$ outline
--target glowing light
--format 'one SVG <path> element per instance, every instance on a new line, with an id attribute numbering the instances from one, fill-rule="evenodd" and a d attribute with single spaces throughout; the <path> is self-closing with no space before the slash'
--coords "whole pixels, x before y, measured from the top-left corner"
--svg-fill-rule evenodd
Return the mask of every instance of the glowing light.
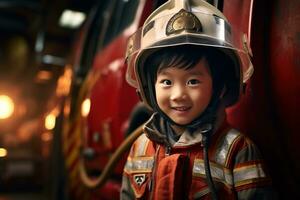
<path id="1" fill-rule="evenodd" d="M 89 112 L 90 112 L 91 102 L 89 98 L 85 99 L 82 103 L 81 110 L 81 115 L 84 117 L 88 116 Z"/>
<path id="2" fill-rule="evenodd" d="M 6 157 L 7 155 L 7 150 L 4 148 L 0 148 L 0 157 Z"/>
<path id="3" fill-rule="evenodd" d="M 45 127 L 47 130 L 51 130 L 54 129 L 56 121 L 56 116 L 53 114 L 51 113 L 47 115 L 45 119 Z"/>
<path id="4" fill-rule="evenodd" d="M 14 110 L 14 103 L 11 98 L 5 95 L 0 95 L 0 119 L 4 119 L 9 117 L 13 114 Z"/>
<path id="5" fill-rule="evenodd" d="M 53 136 L 51 132 L 46 132 L 42 134 L 41 137 L 42 141 L 47 142 L 51 141 Z"/>
<path id="6" fill-rule="evenodd" d="M 71 108 L 70 109 L 71 105 L 71 101 L 69 97 L 66 101 L 65 105 L 63 109 L 64 115 L 65 117 L 69 116 Z"/>
<path id="7" fill-rule="evenodd" d="M 63 27 L 72 28 L 77 28 L 81 26 L 81 25 L 84 21 L 86 17 L 85 13 L 80 12 L 71 10 L 64 10 L 59 20 L 59 25 Z"/>
<path id="8" fill-rule="evenodd" d="M 36 78 L 37 81 L 45 81 L 50 80 L 53 76 L 52 72 L 44 70 L 42 70 L 38 72 Z"/>
<path id="9" fill-rule="evenodd" d="M 56 117 L 59 115 L 60 111 L 60 107 L 58 106 L 57 106 L 49 113 L 55 116 Z"/>
<path id="10" fill-rule="evenodd" d="M 72 68 L 71 70 L 70 66 L 66 66 L 65 70 L 63 75 L 59 77 L 57 85 L 56 92 L 57 96 L 67 96 L 69 94 L 71 86 L 72 72 Z"/>

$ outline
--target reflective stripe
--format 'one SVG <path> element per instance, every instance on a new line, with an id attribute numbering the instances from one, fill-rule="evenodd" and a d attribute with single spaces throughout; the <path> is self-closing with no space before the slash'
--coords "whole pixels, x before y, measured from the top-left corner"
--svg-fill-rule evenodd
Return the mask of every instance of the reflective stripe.
<path id="1" fill-rule="evenodd" d="M 228 185 L 231 186 L 233 185 L 233 180 L 232 173 L 227 169 L 210 162 L 210 168 L 212 177 L 223 183 Z M 194 161 L 193 170 L 193 176 L 200 177 L 205 177 L 205 170 L 204 161 L 199 159 L 195 159 Z"/>
<path id="2" fill-rule="evenodd" d="M 146 151 L 149 141 L 149 140 L 145 134 L 143 134 L 138 138 L 137 142 L 137 146 L 136 148 L 135 155 L 133 156 L 137 157 L 141 156 L 145 156 Z"/>
<path id="3" fill-rule="evenodd" d="M 237 130 L 233 129 L 231 129 L 226 135 L 221 142 L 216 151 L 215 157 L 215 161 L 219 164 L 223 166 L 226 166 L 227 159 L 232 145 L 236 139 L 240 136 L 240 134 Z"/>
<path id="4" fill-rule="evenodd" d="M 147 173 L 151 172 L 154 164 L 154 157 L 140 157 L 136 158 L 128 158 L 128 159 L 125 166 L 124 170 L 125 172 L 130 174 L 131 173 Z"/>
<path id="5" fill-rule="evenodd" d="M 235 186 L 239 186 L 241 185 L 250 183 L 255 181 L 255 179 L 262 178 L 266 178 L 266 175 L 263 169 L 261 164 L 259 164 L 255 165 L 245 166 L 240 168 L 234 169 L 233 173 L 234 177 Z"/>

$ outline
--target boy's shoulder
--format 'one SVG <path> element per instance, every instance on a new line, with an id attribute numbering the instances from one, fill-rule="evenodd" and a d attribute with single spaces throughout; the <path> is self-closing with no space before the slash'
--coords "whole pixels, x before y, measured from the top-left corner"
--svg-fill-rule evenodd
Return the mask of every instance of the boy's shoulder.
<path id="1" fill-rule="evenodd" d="M 131 147 L 130 155 L 133 157 L 140 157 L 147 156 L 148 153 L 149 155 L 149 149 L 152 150 L 154 150 L 153 146 L 153 142 L 149 139 L 145 133 L 143 132 L 134 142 Z"/>
<path id="2" fill-rule="evenodd" d="M 255 159 L 255 160 L 259 158 L 260 157 L 260 153 L 258 149 L 251 139 L 246 135 L 242 132 L 234 128 L 230 128 L 218 135 L 217 141 L 214 145 L 215 148 L 214 159 L 218 164 L 229 167 L 232 163 L 235 159 L 235 161 L 241 159 L 241 158 L 250 160 Z"/>
<path id="3" fill-rule="evenodd" d="M 243 141 L 249 143 L 253 143 L 253 141 L 243 132 L 237 129 L 232 127 L 230 125 L 228 126 L 217 133 L 214 140 L 215 140 L 216 145 L 230 146 L 233 143 L 237 141 Z"/>

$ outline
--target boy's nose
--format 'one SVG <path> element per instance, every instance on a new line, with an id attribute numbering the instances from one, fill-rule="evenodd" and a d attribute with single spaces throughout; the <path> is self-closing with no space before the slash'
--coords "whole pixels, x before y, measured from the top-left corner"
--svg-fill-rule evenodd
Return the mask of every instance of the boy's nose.
<path id="1" fill-rule="evenodd" d="M 171 92 L 170 99 L 174 101 L 176 100 L 180 100 L 186 98 L 186 93 L 184 87 L 182 86 L 176 85 L 178 86 L 173 87 L 172 94 Z"/>

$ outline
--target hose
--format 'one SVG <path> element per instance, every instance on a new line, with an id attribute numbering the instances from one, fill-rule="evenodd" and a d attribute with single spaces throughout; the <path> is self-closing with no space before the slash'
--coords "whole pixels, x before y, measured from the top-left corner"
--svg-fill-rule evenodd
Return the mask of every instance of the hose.
<path id="1" fill-rule="evenodd" d="M 103 186 L 106 181 L 109 177 L 115 168 L 117 164 L 124 154 L 125 153 L 129 150 L 133 142 L 142 134 L 143 130 L 143 125 L 141 125 L 126 138 L 121 144 L 111 157 L 101 174 L 97 177 L 90 178 L 85 169 L 84 162 L 82 158 L 80 158 L 79 165 L 79 171 L 81 179 L 85 186 L 92 189 Z"/>

